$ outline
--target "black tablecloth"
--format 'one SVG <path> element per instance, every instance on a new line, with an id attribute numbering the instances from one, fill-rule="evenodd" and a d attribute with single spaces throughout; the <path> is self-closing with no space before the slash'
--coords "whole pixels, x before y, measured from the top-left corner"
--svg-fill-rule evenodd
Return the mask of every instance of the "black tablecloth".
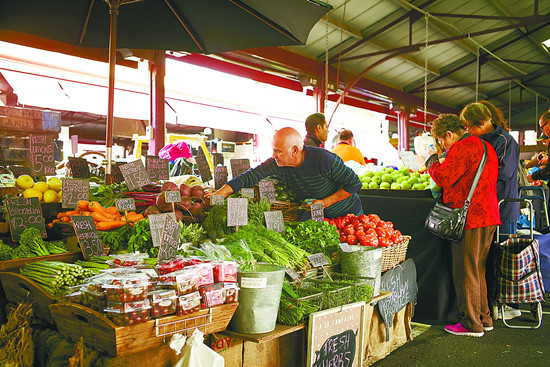
<path id="1" fill-rule="evenodd" d="M 434 324 L 443 324 L 449 322 L 456 322 L 457 310 L 456 297 L 452 280 L 450 244 L 431 234 L 424 227 L 424 221 L 430 210 L 436 202 L 430 198 L 384 197 L 378 196 L 360 195 L 365 215 L 372 213 L 379 215 L 383 220 L 393 222 L 395 228 L 399 230 L 404 234 L 412 237 L 408 247 L 407 258 L 411 258 L 415 261 L 417 270 L 418 298 L 413 321 Z"/>

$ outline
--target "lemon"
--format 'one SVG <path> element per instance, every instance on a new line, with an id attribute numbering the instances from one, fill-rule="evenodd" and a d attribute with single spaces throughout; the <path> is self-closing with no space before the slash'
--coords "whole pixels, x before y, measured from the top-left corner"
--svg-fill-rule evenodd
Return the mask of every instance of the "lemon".
<path id="1" fill-rule="evenodd" d="M 62 190 L 59 190 L 57 194 L 60 201 L 62 198 Z"/>
<path id="2" fill-rule="evenodd" d="M 23 191 L 23 197 L 26 198 L 36 197 L 40 200 L 38 201 L 42 200 L 43 195 L 41 191 L 35 188 L 28 188 Z"/>
<path id="3" fill-rule="evenodd" d="M 34 182 L 33 178 L 29 175 L 20 175 L 16 180 L 16 185 L 22 190 L 29 189 L 27 188 L 32 188 L 34 184 Z"/>
<path id="4" fill-rule="evenodd" d="M 44 193 L 51 188 L 49 186 L 46 182 L 41 181 L 34 184 L 33 188 L 37 189 L 38 190 L 42 193 Z"/>
<path id="5" fill-rule="evenodd" d="M 53 190 L 47 190 L 43 195 L 43 199 L 45 203 L 51 203 L 58 202 L 58 198 L 57 193 Z"/>
<path id="6" fill-rule="evenodd" d="M 47 182 L 51 190 L 55 190 L 53 191 L 58 192 L 61 190 L 62 186 L 62 182 L 59 178 L 55 177 L 51 177 Z"/>

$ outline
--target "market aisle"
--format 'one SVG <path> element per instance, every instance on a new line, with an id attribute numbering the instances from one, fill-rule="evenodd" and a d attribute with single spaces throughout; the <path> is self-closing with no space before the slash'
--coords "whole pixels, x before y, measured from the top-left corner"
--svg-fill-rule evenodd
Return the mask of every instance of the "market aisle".
<path id="1" fill-rule="evenodd" d="M 462 366 L 480 367 L 485 366 L 550 366 L 550 314 L 550 297 L 546 296 L 547 303 L 542 307 L 544 313 L 541 327 L 535 330 L 521 329 L 512 329 L 505 327 L 502 321 L 498 320 L 493 331 L 487 333 L 481 338 L 455 336 L 445 332 L 442 325 L 435 325 L 431 327 L 412 341 L 407 343 L 394 351 L 388 356 L 372 365 L 376 367 L 395 366 L 421 367 Z M 522 324 L 533 325 L 534 319 L 530 313 L 524 311 L 521 317 Z M 515 318 L 508 323 L 520 324 Z M 527 308 L 523 304 L 522 309 Z"/>

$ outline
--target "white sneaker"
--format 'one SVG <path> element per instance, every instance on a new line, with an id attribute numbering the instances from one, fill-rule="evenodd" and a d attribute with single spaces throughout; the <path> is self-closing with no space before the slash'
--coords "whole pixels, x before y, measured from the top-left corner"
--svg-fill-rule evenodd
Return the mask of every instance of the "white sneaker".
<path id="1" fill-rule="evenodd" d="M 521 310 L 517 309 L 515 309 L 507 305 L 504 306 L 504 311 L 505 319 L 508 320 L 522 316 L 521 315 Z M 498 314 L 497 319 L 502 319 L 502 309 L 500 306 L 498 309 Z"/>

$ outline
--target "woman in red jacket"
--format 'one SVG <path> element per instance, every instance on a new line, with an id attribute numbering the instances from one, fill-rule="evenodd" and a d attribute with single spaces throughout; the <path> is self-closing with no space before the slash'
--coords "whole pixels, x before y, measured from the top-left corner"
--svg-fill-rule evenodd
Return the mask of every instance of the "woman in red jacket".
<path id="1" fill-rule="evenodd" d="M 498 161 L 495 151 L 491 145 L 466 132 L 462 122 L 458 116 L 451 114 L 443 114 L 433 122 L 431 132 L 443 145 L 447 151 L 446 159 L 440 164 L 436 150 L 429 150 L 430 156 L 426 162 L 430 175 L 437 185 L 443 189 L 443 204 L 455 208 L 461 208 L 468 194 L 483 154 L 483 143 L 487 150 L 487 159 L 479 181 L 473 195 L 467 216 L 464 234 L 461 240 L 452 242 L 452 269 L 460 319 L 458 324 L 445 326 L 445 330 L 451 334 L 480 337 L 484 335 L 484 331 L 491 331 L 493 327 L 487 296 L 487 286 L 485 278 L 487 256 L 496 227 L 500 222 L 496 188 L 498 173 Z"/>

